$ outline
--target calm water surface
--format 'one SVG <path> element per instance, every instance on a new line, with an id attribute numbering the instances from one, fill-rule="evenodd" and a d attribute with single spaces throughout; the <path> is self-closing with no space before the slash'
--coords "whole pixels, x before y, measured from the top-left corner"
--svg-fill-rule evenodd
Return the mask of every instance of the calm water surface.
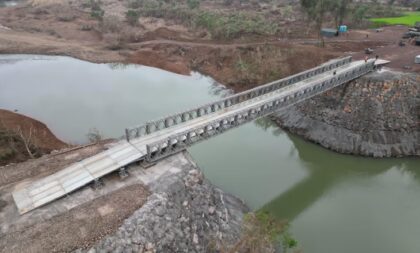
<path id="1" fill-rule="evenodd" d="M 415 159 L 391 159 L 377 160 L 336 154 L 284 132 L 263 119 L 246 125 L 192 147 L 189 151 L 211 181 L 225 190 L 241 197 L 254 209 L 267 209 L 281 219 L 288 219 L 292 224 L 291 230 L 305 252 L 314 253 L 346 252 L 420 253 L 420 161 Z M 68 142 L 83 143 L 90 128 L 96 128 L 107 137 L 120 137 L 125 127 L 136 124 L 213 100 L 227 93 L 223 87 L 218 85 L 210 78 L 194 73 L 190 76 L 183 76 L 144 66 L 126 66 L 89 63 L 65 57 L 51 57 L 11 55 L 0 57 L 0 108 L 15 110 L 45 122 L 57 136 Z"/>
<path id="2" fill-rule="evenodd" d="M 19 2 L 20 1 L 8 0 L 0 0 L 0 8 L 5 7 L 11 7 L 16 6 Z"/>

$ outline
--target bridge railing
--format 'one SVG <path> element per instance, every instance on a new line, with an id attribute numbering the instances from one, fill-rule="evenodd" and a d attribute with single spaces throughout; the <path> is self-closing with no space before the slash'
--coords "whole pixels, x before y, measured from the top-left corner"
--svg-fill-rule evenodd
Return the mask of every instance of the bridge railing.
<path id="1" fill-rule="evenodd" d="M 131 139 L 140 137 L 190 120 L 215 112 L 253 98 L 260 96 L 281 88 L 298 82 L 333 69 L 337 68 L 350 63 L 352 61 L 352 57 L 344 57 L 346 58 L 334 59 L 319 66 L 291 76 L 239 93 L 233 95 L 192 109 L 170 115 L 153 121 L 147 122 L 142 125 L 125 129 L 125 136 L 128 142 Z"/>
<path id="2" fill-rule="evenodd" d="M 160 159 L 181 151 L 190 146 L 196 143 L 207 139 L 211 137 L 222 133 L 228 130 L 239 126 L 245 123 L 270 114 L 280 109 L 282 109 L 317 95 L 344 83 L 348 82 L 361 76 L 371 71 L 375 68 L 374 64 L 375 60 L 369 60 L 367 63 L 356 67 L 338 74 L 326 80 L 321 80 L 306 88 L 268 100 L 263 103 L 247 108 L 233 115 L 229 115 L 177 134 L 163 140 L 157 141 L 146 146 L 147 150 L 146 160 L 150 162 L 156 161 Z"/>

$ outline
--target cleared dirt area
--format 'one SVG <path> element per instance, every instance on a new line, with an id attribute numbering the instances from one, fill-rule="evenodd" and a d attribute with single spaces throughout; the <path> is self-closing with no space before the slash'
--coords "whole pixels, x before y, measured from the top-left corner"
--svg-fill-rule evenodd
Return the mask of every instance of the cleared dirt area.
<path id="1" fill-rule="evenodd" d="M 328 46 L 333 50 L 339 50 L 345 52 L 350 52 L 357 59 L 361 59 L 365 57 L 364 48 L 370 48 L 374 50 L 372 54 L 367 56 L 374 57 L 377 55 L 382 59 L 390 60 L 390 63 L 386 66 L 404 72 L 411 72 L 420 73 L 420 64 L 415 64 L 414 59 L 416 55 L 420 54 L 420 46 L 416 46 L 413 39 L 402 39 L 402 35 L 408 31 L 408 28 L 404 26 L 392 26 L 388 27 L 384 27 L 378 31 L 375 29 L 350 31 L 349 36 L 342 36 L 336 39 L 332 39 Z M 406 46 L 399 46 L 400 41 L 404 42 Z"/>
<path id="2" fill-rule="evenodd" d="M 15 54 L 36 54 L 59 55 L 63 55 L 70 56 L 84 60 L 100 63 L 103 62 L 123 62 L 125 58 L 122 52 L 118 52 L 109 50 L 105 50 L 100 46 L 104 46 L 99 44 L 81 41 L 69 41 L 44 34 L 36 34 L 29 32 L 5 29 L 0 28 L 0 53 Z"/>
<path id="3" fill-rule="evenodd" d="M 0 237 L 0 252 L 69 252 L 78 248 L 88 247 L 101 238 L 113 232 L 121 225 L 122 221 L 143 205 L 147 199 L 148 191 L 141 185 L 134 185 L 118 190 L 108 195 L 101 197 L 90 202 L 74 208 L 69 211 L 62 214 L 17 231 L 5 235 Z"/>

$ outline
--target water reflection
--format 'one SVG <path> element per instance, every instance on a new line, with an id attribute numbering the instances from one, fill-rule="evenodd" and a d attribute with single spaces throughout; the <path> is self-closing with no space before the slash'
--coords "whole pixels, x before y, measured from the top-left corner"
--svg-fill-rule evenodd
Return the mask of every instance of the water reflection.
<path id="1" fill-rule="evenodd" d="M 284 133 L 284 132 L 281 128 L 277 127 L 276 123 L 268 118 L 261 118 L 254 121 L 255 126 L 267 132 L 267 131 L 271 131 L 271 132 L 274 136 L 278 136 Z"/>
<path id="2" fill-rule="evenodd" d="M 305 163 L 304 167 L 308 173 L 307 177 L 297 183 L 291 188 L 268 203 L 262 209 L 270 212 L 278 218 L 285 219 L 292 221 L 298 217 L 302 212 L 306 210 L 315 203 L 333 188 L 337 184 L 347 181 L 351 181 L 356 178 L 372 178 L 384 173 L 393 168 L 397 168 L 401 172 L 406 173 L 420 184 L 420 176 L 419 161 L 415 159 L 378 159 L 358 157 L 347 155 L 343 155 L 332 152 L 317 146 L 293 135 L 287 134 L 298 153 L 299 158 Z"/>
<path id="3" fill-rule="evenodd" d="M 106 65 L 108 65 L 110 69 L 115 70 L 123 70 L 128 68 L 137 67 L 141 67 L 141 66 L 133 64 L 121 63 L 109 63 Z"/>

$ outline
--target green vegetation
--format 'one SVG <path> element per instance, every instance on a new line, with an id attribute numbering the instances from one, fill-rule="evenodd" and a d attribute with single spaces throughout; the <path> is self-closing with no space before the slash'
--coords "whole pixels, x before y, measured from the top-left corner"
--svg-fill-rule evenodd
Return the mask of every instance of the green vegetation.
<path id="1" fill-rule="evenodd" d="M 244 61 L 240 58 L 236 63 L 236 66 L 235 66 L 238 71 L 243 71 L 241 72 L 249 71 L 251 67 L 251 65 Z"/>
<path id="2" fill-rule="evenodd" d="M 353 27 L 364 28 L 370 27 L 372 23 L 370 19 L 378 18 L 383 17 L 398 17 L 403 15 L 401 8 L 391 4 L 385 5 L 376 4 L 372 3 L 367 3 L 363 4 L 355 4 L 351 7 L 350 11 L 352 14 L 350 18 Z"/>
<path id="3" fill-rule="evenodd" d="M 288 252 L 288 250 L 297 247 L 298 242 L 294 239 L 288 231 L 289 227 L 287 223 L 279 221 L 267 212 L 260 211 L 255 213 L 249 213 L 244 216 L 241 236 L 236 244 L 226 247 L 224 243 L 220 242 L 210 246 L 207 250 L 208 252 L 231 253 L 243 252 L 252 253 L 274 253 L 279 245 L 283 248 L 282 252 Z"/>
<path id="4" fill-rule="evenodd" d="M 300 0 L 301 5 L 303 9 L 307 14 L 310 20 L 314 22 L 316 30 L 319 31 L 319 37 L 321 40 L 321 46 L 324 46 L 324 40 L 321 34 L 321 29 L 325 21 L 326 17 L 331 16 L 335 17 L 335 27 L 341 24 L 348 13 L 349 7 L 351 0 Z"/>
<path id="5" fill-rule="evenodd" d="M 260 212 L 247 214 L 244 218 L 244 221 L 242 237 L 236 246 L 230 252 L 235 252 L 239 248 L 251 253 L 264 252 L 275 252 L 275 248 L 280 244 L 284 252 L 297 246 L 297 241 L 293 239 L 288 230 L 289 224 L 279 221 L 266 212 Z"/>
<path id="6" fill-rule="evenodd" d="M 228 39 L 237 38 L 244 34 L 274 35 L 278 31 L 278 27 L 276 23 L 266 19 L 261 14 L 253 14 L 241 12 L 226 12 L 210 10 L 204 10 L 200 9 L 200 0 L 188 0 L 186 5 L 176 2 L 171 2 L 148 0 L 140 1 L 139 0 L 130 2 L 130 8 L 136 7 L 138 9 L 142 16 L 151 17 L 162 18 L 175 21 L 193 28 L 202 28 L 208 30 L 213 39 Z"/>
<path id="7" fill-rule="evenodd" d="M 207 29 L 211 34 L 213 38 L 220 39 L 218 38 L 227 39 L 236 38 L 244 34 L 274 35 L 278 30 L 278 26 L 266 20 L 262 17 L 258 15 L 253 15 L 242 13 L 242 12 L 226 14 L 214 13 L 216 12 L 200 11 L 194 18 L 194 24 L 195 26 Z"/>
<path id="8" fill-rule="evenodd" d="M 195 9 L 199 7 L 200 5 L 200 0 L 187 0 L 187 3 L 190 9 Z"/>
<path id="9" fill-rule="evenodd" d="M 133 26 L 137 24 L 138 24 L 138 20 L 140 16 L 139 12 L 135 10 L 134 10 L 131 9 L 126 12 L 126 19 L 129 24 Z"/>
<path id="10" fill-rule="evenodd" d="M 397 17 L 393 17 L 375 18 L 371 18 L 370 21 L 371 21 L 376 25 L 374 26 L 393 25 L 402 25 L 413 26 L 416 22 L 420 22 L 420 12 L 405 12 L 403 16 Z"/>
<path id="11" fill-rule="evenodd" d="M 386 24 L 382 18 L 383 17 L 400 17 L 397 19 L 390 19 L 391 23 L 389 24 L 408 24 L 412 25 L 416 17 L 415 13 L 409 13 L 404 16 L 403 7 L 399 7 L 393 3 L 395 1 L 390 1 L 386 4 L 381 4 L 377 2 L 365 3 L 361 3 L 350 0 L 300 0 L 301 7 L 306 12 L 309 22 L 315 23 L 315 29 L 319 31 L 324 26 L 324 22 L 328 26 L 333 26 L 333 20 L 335 26 L 345 23 L 354 28 L 367 28 L 371 23 L 371 21 L 383 22 L 380 24 Z M 319 39 L 323 39 L 321 35 Z"/>
<path id="12" fill-rule="evenodd" d="M 105 13 L 106 12 L 102 9 L 101 4 L 102 4 L 100 0 L 90 0 L 89 5 L 91 9 L 91 17 L 100 20 L 102 20 Z"/>

